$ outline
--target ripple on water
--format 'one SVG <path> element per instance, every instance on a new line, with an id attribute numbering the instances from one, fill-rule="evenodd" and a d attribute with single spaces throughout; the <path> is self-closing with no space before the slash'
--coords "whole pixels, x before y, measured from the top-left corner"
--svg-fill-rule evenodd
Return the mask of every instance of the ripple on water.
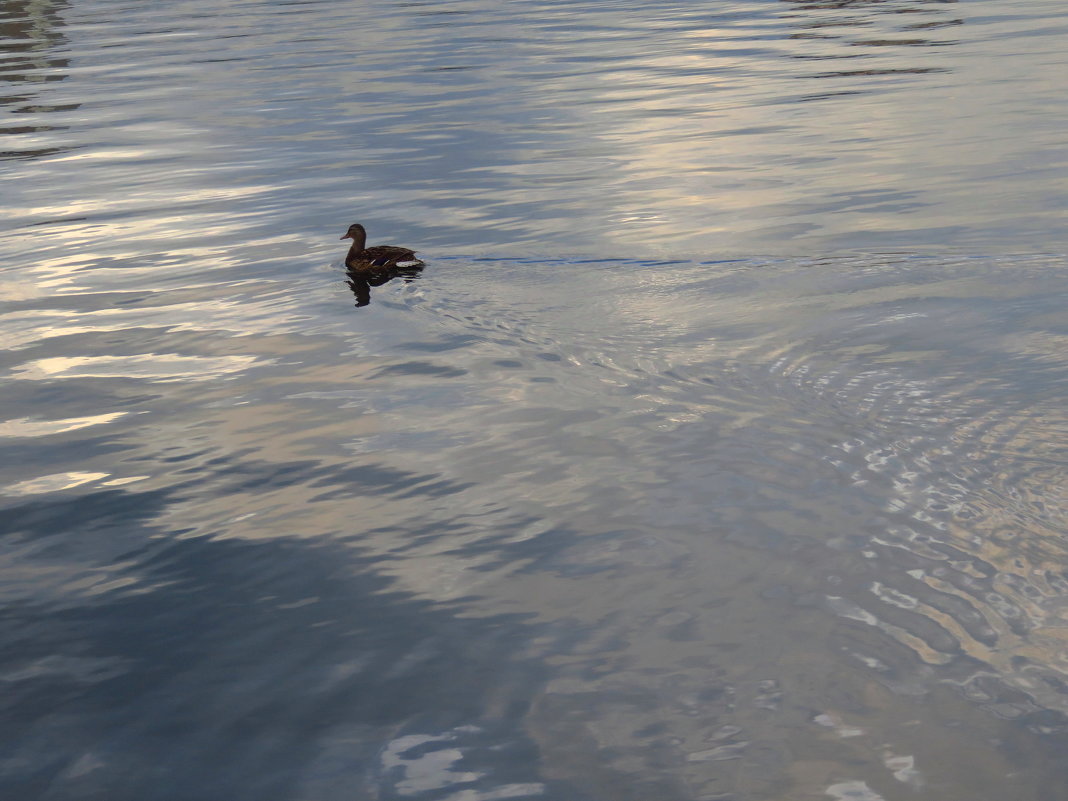
<path id="1" fill-rule="evenodd" d="M 0 493 L 5 637 L 0 674 L 17 725 L 12 796 L 187 797 L 349 799 L 356 787 L 386 798 L 894 798 L 930 787 L 946 797 L 1044 800 L 1065 781 L 1065 446 L 1064 258 L 989 255 L 1064 248 L 1063 49 L 1056 12 L 1015 2 L 743 3 L 719 7 L 457 0 L 442 4 L 218 3 L 124 4 L 35 0 L 1 7 L 0 185 L 10 230 L 0 240 Z M 342 280 L 336 236 L 358 217 L 378 241 L 409 243 L 429 258 L 422 278 L 376 286 L 360 310 Z M 981 254 L 808 256 L 892 248 Z"/>

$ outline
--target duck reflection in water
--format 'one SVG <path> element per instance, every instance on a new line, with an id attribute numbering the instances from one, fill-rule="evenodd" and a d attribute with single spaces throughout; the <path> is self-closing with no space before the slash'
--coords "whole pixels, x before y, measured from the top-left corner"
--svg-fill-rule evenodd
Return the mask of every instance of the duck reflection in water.
<path id="1" fill-rule="evenodd" d="M 389 245 L 366 247 L 366 229 L 361 225 L 355 222 L 341 238 L 353 240 L 345 260 L 349 286 L 356 298 L 356 307 L 362 307 L 370 304 L 370 288 L 380 286 L 395 278 L 401 278 L 409 283 L 418 276 L 424 265 L 410 249 Z"/>
<path id="2" fill-rule="evenodd" d="M 371 287 L 378 287 L 395 278 L 402 278 L 405 283 L 410 283 L 418 277 L 423 268 L 422 262 L 416 266 L 388 268 L 377 268 L 373 270 L 349 270 L 347 274 L 347 284 L 352 291 L 356 299 L 355 307 L 361 307 L 366 306 L 370 303 Z"/>

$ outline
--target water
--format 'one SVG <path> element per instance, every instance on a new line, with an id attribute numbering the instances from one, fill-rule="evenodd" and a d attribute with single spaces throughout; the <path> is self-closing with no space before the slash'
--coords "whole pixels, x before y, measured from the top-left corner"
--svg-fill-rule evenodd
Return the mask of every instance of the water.
<path id="1" fill-rule="evenodd" d="M 0 237 L 0 562 L 3 797 L 26 799 L 348 799 L 617 801 L 1052 798 L 1068 795 L 1068 656 L 1066 320 L 1064 21 L 1053 4 L 906 2 L 684 4 L 209 2 L 10 1 L 0 4 L 0 196 L 6 217 Z M 416 247 L 428 264 L 422 275 L 351 288 L 343 281 L 341 232 L 359 219 L 372 240 Z"/>

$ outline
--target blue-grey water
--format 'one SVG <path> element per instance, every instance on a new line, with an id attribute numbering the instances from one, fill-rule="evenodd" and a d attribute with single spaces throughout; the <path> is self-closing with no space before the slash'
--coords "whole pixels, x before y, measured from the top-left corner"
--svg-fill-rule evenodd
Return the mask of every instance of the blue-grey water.
<path id="1" fill-rule="evenodd" d="M 1068 227 L 1068 16 L 1057 2 L 889 0 L 655 2 L 296 0 L 0 0 L 0 797 L 28 801 L 536 801 L 1053 801 L 1068 798 Z M 421 275 L 346 284 L 339 236 L 353 220 L 367 225 L 371 241 L 416 247 L 427 265 Z"/>

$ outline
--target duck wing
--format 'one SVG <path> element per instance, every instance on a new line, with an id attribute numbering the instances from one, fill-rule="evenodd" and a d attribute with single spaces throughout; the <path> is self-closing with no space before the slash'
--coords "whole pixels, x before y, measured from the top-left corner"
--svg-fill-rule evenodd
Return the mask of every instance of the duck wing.
<path id="1" fill-rule="evenodd" d="M 360 263 L 376 266 L 388 267 L 403 262 L 417 261 L 415 252 L 409 249 L 390 245 L 367 247 L 357 256 Z"/>

